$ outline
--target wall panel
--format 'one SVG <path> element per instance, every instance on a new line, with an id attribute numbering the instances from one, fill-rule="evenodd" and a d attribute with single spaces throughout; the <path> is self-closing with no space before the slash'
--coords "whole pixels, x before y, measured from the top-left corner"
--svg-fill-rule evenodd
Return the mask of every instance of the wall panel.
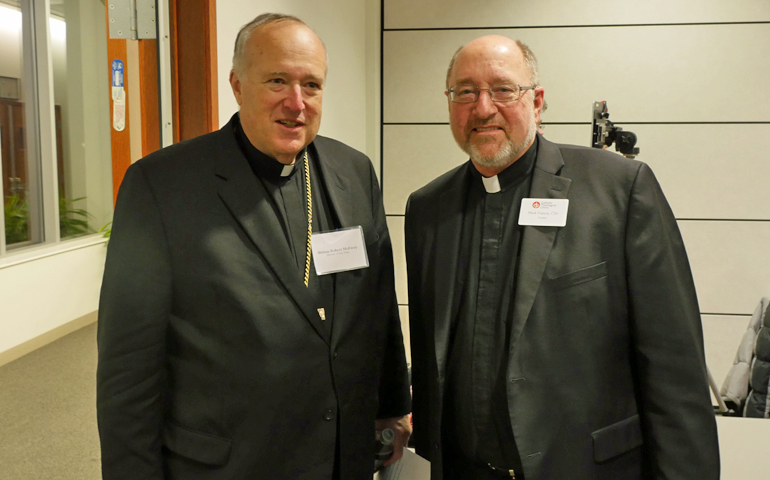
<path id="1" fill-rule="evenodd" d="M 391 214 L 404 214 L 407 198 L 414 191 L 423 186 L 441 174 L 465 162 L 469 158 L 456 144 L 448 125 L 385 125 L 383 133 L 384 158 L 388 160 L 383 165 L 383 191 L 386 213 Z"/>
<path id="2" fill-rule="evenodd" d="M 721 478 L 725 480 L 760 478 L 765 477 L 770 470 L 770 456 L 767 455 L 766 446 L 767 439 L 770 438 L 770 422 L 739 418 L 727 417 L 716 417 L 718 430 L 721 470 Z"/>
<path id="3" fill-rule="evenodd" d="M 647 163 L 652 167 L 677 217 L 691 219 L 757 219 L 770 220 L 770 191 L 767 180 L 770 176 L 770 164 L 767 160 L 767 147 L 761 139 L 770 137 L 770 124 L 737 125 L 733 124 L 703 125 L 681 124 L 656 125 L 623 124 L 623 129 L 636 133 L 641 151 L 638 159 Z M 467 160 L 467 156 L 455 143 L 448 125 L 385 125 L 383 138 L 385 162 L 383 187 L 386 212 L 390 214 L 403 214 L 409 194 L 445 172 Z M 550 141 L 590 146 L 591 125 L 546 125 L 545 134 Z"/>
<path id="4" fill-rule="evenodd" d="M 665 125 L 644 125 L 624 124 L 623 128 L 637 134 L 641 151 L 638 158 L 652 167 L 664 190 L 677 218 L 770 220 L 770 189 L 767 182 L 770 175 L 767 148 L 759 138 L 770 138 L 770 124 L 752 124 L 748 125 L 730 124 L 706 125 L 679 124 Z"/>
<path id="5" fill-rule="evenodd" d="M 756 0 L 735 0 L 728 2 L 720 0 L 648 0 L 642 2 L 630 0 L 542 0 L 535 2 L 526 2 L 519 0 L 487 0 L 478 4 L 466 2 L 439 0 L 387 0 L 385 4 L 385 29 L 408 28 L 446 28 L 492 26 L 532 26 L 665 23 L 742 22 L 770 21 L 770 3 Z"/>
<path id="6" fill-rule="evenodd" d="M 403 305 L 398 307 L 404 341 L 405 350 L 407 362 L 411 363 L 410 333 L 409 326 L 408 306 Z"/>
<path id="7" fill-rule="evenodd" d="M 406 266 L 404 234 L 404 216 L 388 216 L 387 221 L 393 247 L 397 297 L 399 305 L 408 305 L 408 300 L 407 271 Z"/>
<path id="8" fill-rule="evenodd" d="M 592 126 L 590 123 L 569 125 L 550 124 L 546 113 L 542 115 L 543 122 L 541 126 L 543 128 L 544 136 L 550 141 L 557 143 L 563 143 L 575 145 L 590 146 L 592 134 Z M 591 116 L 587 114 L 586 118 L 586 122 L 590 121 Z M 611 150 L 614 151 L 614 144 Z M 631 127 L 628 129 L 634 131 Z"/>
<path id="9" fill-rule="evenodd" d="M 384 35 L 384 123 L 446 122 L 445 79 L 447 66 L 453 52 L 460 46 L 481 35 L 498 34 L 521 39 L 533 49 L 540 62 L 541 82 L 546 88 L 549 107 L 547 119 L 552 122 L 583 122 L 590 117 L 592 101 L 612 99 L 610 106 L 615 122 L 685 122 L 770 121 L 770 92 L 766 80 L 770 75 L 770 63 L 766 60 L 770 47 L 770 24 L 702 25 L 607 28 L 535 28 L 510 30 L 386 31 Z M 735 48 L 739 45 L 751 46 L 747 48 Z"/>
<path id="10" fill-rule="evenodd" d="M 751 314 L 761 297 L 770 294 L 770 222 L 683 221 L 679 221 L 679 225 L 689 257 L 702 313 L 731 314 Z"/>

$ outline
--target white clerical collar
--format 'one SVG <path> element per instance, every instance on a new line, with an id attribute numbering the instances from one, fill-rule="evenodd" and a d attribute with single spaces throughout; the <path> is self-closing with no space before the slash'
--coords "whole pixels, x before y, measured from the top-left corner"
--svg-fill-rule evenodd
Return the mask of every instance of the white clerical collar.
<path id="1" fill-rule="evenodd" d="M 303 154 L 304 150 L 300 152 L 299 152 L 297 156 L 292 163 L 293 164 L 285 165 L 283 167 L 280 176 L 283 177 L 287 177 L 292 174 L 296 166 L 297 162 L 297 157 L 298 159 L 301 154 Z"/>
<path id="2" fill-rule="evenodd" d="M 501 191 L 500 183 L 497 175 L 490 177 L 486 177 L 482 176 L 481 178 L 485 189 L 487 193 L 497 193 Z"/>

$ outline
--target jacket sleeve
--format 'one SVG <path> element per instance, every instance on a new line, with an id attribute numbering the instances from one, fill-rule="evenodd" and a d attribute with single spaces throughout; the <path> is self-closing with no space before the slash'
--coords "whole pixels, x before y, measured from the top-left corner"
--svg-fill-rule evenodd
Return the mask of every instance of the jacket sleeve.
<path id="1" fill-rule="evenodd" d="M 412 196 L 407 203 L 404 229 L 409 291 L 409 316 L 412 365 L 413 419 L 414 429 L 413 434 L 417 454 L 432 461 L 430 421 L 431 407 L 429 397 L 429 358 L 433 348 L 429 345 L 426 337 L 424 324 L 425 320 L 421 311 L 421 305 L 423 300 L 419 294 L 422 283 L 420 276 L 420 267 L 417 257 L 418 246 L 416 236 L 415 216 L 412 207 Z"/>
<path id="2" fill-rule="evenodd" d="M 159 210 L 149 184 L 139 164 L 135 164 L 128 170 L 119 192 L 108 250 L 99 306 L 98 333 L 97 416 L 101 445 L 103 478 L 107 480 L 126 479 L 163 479 L 161 437 L 163 421 L 163 393 L 165 386 L 165 337 L 171 302 L 171 270 L 166 240 Z"/>
<path id="3" fill-rule="evenodd" d="M 637 173 L 630 195 L 625 242 L 631 336 L 633 345 L 646 462 L 651 479 L 718 479 L 720 470 L 716 425 L 708 388 L 700 313 L 689 263 L 675 218 L 651 170 L 643 163 Z"/>
<path id="4" fill-rule="evenodd" d="M 395 290 L 395 282 L 393 252 L 385 215 L 381 191 L 373 167 L 370 166 L 370 182 L 372 210 L 376 230 L 379 236 L 380 249 L 377 253 L 380 257 L 381 267 L 378 273 L 378 291 L 374 294 L 379 297 L 377 305 L 382 306 L 387 323 L 387 335 L 384 350 L 382 371 L 379 388 L 379 408 L 377 414 L 378 419 L 398 417 L 409 414 L 411 410 L 411 403 L 404 343 Z"/>

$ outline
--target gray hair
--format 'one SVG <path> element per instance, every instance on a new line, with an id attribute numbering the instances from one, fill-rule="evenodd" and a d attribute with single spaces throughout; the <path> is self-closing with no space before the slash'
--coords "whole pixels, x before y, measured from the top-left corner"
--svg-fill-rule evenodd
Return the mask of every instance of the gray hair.
<path id="1" fill-rule="evenodd" d="M 530 47 L 518 40 L 515 42 L 522 52 L 527 66 L 530 71 L 530 81 L 532 86 L 539 86 L 539 80 L 538 63 L 536 58 Z M 451 59 L 447 70 L 446 81 L 446 89 L 450 88 L 449 80 L 456 58 L 464 46 L 461 46 L 456 50 Z"/>
<path id="2" fill-rule="evenodd" d="M 304 22 L 295 16 L 275 13 L 265 13 L 258 16 L 241 28 L 236 38 L 232 63 L 232 68 L 239 77 L 243 76 L 248 65 L 245 56 L 246 45 L 252 33 L 256 28 L 267 24 L 286 21 L 298 23 L 307 26 Z"/>

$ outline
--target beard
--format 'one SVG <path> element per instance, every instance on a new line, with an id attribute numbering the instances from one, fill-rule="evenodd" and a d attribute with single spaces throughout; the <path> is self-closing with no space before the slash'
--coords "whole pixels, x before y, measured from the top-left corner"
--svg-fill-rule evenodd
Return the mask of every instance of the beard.
<path id="1" fill-rule="evenodd" d="M 534 107 L 530 111 L 528 130 L 526 136 L 519 144 L 511 140 L 510 136 L 506 133 L 506 140 L 494 154 L 490 155 L 482 154 L 478 144 L 471 143 L 470 138 L 470 130 L 476 127 L 483 126 L 483 124 L 473 125 L 470 128 L 464 144 L 460 145 L 461 149 L 466 152 L 475 163 L 487 167 L 499 168 L 506 167 L 511 164 L 520 157 L 533 141 L 537 131 L 537 127 Z"/>

